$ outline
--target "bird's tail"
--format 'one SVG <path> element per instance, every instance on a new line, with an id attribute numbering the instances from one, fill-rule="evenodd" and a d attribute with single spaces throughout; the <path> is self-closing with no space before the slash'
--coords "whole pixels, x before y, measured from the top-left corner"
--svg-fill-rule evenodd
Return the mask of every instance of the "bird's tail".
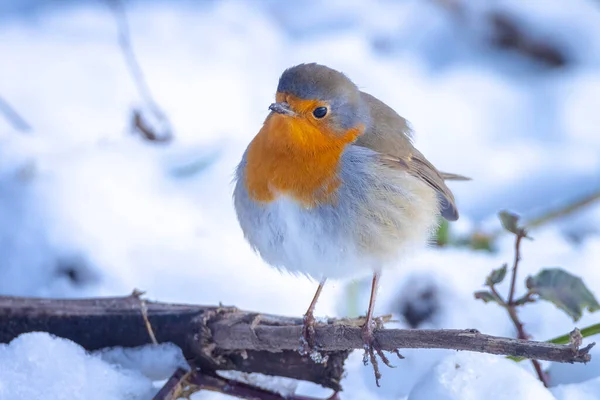
<path id="1" fill-rule="evenodd" d="M 457 174 L 452 173 L 440 172 L 440 174 L 444 180 L 461 181 L 468 181 L 472 179 L 468 177 L 467 177 Z"/>

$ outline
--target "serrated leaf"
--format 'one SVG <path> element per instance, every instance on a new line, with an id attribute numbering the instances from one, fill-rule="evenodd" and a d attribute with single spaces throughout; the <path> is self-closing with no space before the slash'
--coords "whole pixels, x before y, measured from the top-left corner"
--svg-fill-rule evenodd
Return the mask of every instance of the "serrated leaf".
<path id="1" fill-rule="evenodd" d="M 505 264 L 501 267 L 502 268 L 494 269 L 486 279 L 486 286 L 490 286 L 501 283 L 505 277 L 506 276 L 507 268 L 507 264 Z"/>
<path id="2" fill-rule="evenodd" d="M 478 291 L 474 293 L 474 295 L 475 299 L 479 299 L 484 301 L 485 303 L 492 302 L 500 303 L 503 301 L 502 300 L 498 298 L 495 294 L 489 291 Z"/>
<path id="3" fill-rule="evenodd" d="M 551 302 L 570 316 L 574 321 L 578 321 L 581 317 L 583 312 L 586 308 L 591 312 L 599 310 L 600 306 L 593 294 L 586 286 L 581 278 L 573 275 L 560 268 L 549 268 L 541 271 L 536 275 L 527 278 L 526 284 L 532 293 L 536 294 L 542 299 Z"/>

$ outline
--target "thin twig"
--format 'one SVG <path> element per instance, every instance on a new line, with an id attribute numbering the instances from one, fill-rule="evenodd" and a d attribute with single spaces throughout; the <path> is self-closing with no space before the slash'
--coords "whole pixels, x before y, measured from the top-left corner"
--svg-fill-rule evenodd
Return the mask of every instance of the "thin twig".
<path id="1" fill-rule="evenodd" d="M 516 285 L 516 279 L 518 267 L 519 262 L 521 258 L 520 251 L 520 247 L 522 239 L 526 237 L 526 233 L 522 228 L 516 236 L 515 245 L 515 253 L 512 271 L 510 290 L 507 304 L 510 306 L 514 306 L 514 297 Z"/>
<path id="2" fill-rule="evenodd" d="M 21 132 L 30 132 L 32 129 L 30 125 L 6 100 L 0 97 L 0 113 L 2 113 L 8 122 L 17 130 Z"/>
<path id="3" fill-rule="evenodd" d="M 140 308 L 143 320 L 151 340 L 154 345 L 159 345 L 157 340 L 151 324 L 148 317 L 148 312 L 146 302 L 142 297 L 145 292 L 134 289 L 132 296 L 138 299 L 140 303 Z"/>
<path id="4" fill-rule="evenodd" d="M 600 188 L 598 188 L 591 193 L 583 195 L 581 198 L 577 199 L 572 202 L 555 209 L 550 210 L 544 214 L 536 218 L 530 220 L 525 224 L 529 228 L 537 227 L 552 221 L 565 217 L 586 207 L 600 200 Z"/>
<path id="5" fill-rule="evenodd" d="M 517 331 L 517 338 L 519 339 L 528 340 L 531 338 L 524 330 L 523 324 L 519 319 L 515 308 L 516 307 L 507 305 L 505 306 L 508 312 L 510 318 L 513 323 L 514 324 Z"/>
<path id="6" fill-rule="evenodd" d="M 516 235 L 515 242 L 515 251 L 514 262 L 512 272 L 510 290 L 508 300 L 504 305 L 517 331 L 518 339 L 529 340 L 530 336 L 526 332 L 522 323 L 518 317 L 514 297 L 516 282 L 516 278 L 518 270 L 518 266 L 521 259 L 521 244 L 523 238 L 527 237 L 526 229 L 520 228 Z M 532 358 L 531 361 L 540 381 L 547 387 L 549 386 L 547 378 L 538 360 Z"/>
<path id="7" fill-rule="evenodd" d="M 185 383 L 191 373 L 179 367 L 156 394 L 153 398 L 153 400 L 173 400 L 178 399 Z"/>
<path id="8" fill-rule="evenodd" d="M 161 126 L 160 133 L 156 133 L 155 130 L 150 128 L 148 123 L 144 121 L 140 110 L 133 110 L 132 126 L 144 137 L 149 141 L 158 142 L 169 142 L 172 138 L 172 131 L 170 121 L 156 101 L 152 94 L 140 64 L 133 48 L 129 24 L 124 5 L 121 0 L 107 0 L 114 14 L 117 23 L 119 44 L 127 67 L 137 89 L 139 95 L 148 110 Z"/>
<path id="9" fill-rule="evenodd" d="M 549 383 L 546 375 L 541 366 L 540 362 L 537 360 L 531 360 L 533 366 L 540 381 L 543 383 L 544 387 L 548 388 L 549 387 Z"/>
<path id="10" fill-rule="evenodd" d="M 581 211 L 600 200 L 600 188 L 596 188 L 592 193 L 586 194 L 580 197 L 558 207 L 547 211 L 537 217 L 526 219 L 523 225 L 529 230 L 540 227 L 547 224 Z M 502 235 L 506 233 L 506 229 L 498 228 L 488 233 L 480 232 L 476 232 L 465 238 L 461 239 L 462 242 L 471 244 L 478 241 L 479 237 L 485 238 L 486 243 L 494 243 Z"/>

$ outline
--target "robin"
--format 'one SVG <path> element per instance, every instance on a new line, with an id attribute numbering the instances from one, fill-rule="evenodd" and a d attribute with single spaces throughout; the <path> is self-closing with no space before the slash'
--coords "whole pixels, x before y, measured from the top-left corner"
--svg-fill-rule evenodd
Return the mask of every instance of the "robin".
<path id="1" fill-rule="evenodd" d="M 326 280 L 354 277 L 366 271 L 373 274 L 370 299 L 362 335 L 365 345 L 364 362 L 371 360 L 378 385 L 379 376 L 376 354 L 389 366 L 389 362 L 374 339 L 375 321 L 373 314 L 378 284 L 383 270 L 396 264 L 405 253 L 416 246 L 426 243 L 438 224 L 440 215 L 451 222 L 459 218 L 454 198 L 444 179 L 467 180 L 460 175 L 441 173 L 411 144 L 411 133 L 406 120 L 385 104 L 370 94 L 360 91 L 354 83 L 342 73 L 322 65 L 312 63 L 297 65 L 284 71 L 279 80 L 275 102 L 269 106 L 270 112 L 259 132 L 248 146 L 236 171 L 234 201 L 238 219 L 247 240 L 266 262 L 277 268 L 310 276 L 320 282 L 315 295 L 305 315 L 302 333 L 303 351 L 314 349 L 314 309 Z"/>

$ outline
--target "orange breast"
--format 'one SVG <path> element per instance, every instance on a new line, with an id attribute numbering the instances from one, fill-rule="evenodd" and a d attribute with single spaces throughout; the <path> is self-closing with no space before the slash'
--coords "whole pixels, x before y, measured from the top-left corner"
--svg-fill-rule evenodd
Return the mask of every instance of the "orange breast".
<path id="1" fill-rule="evenodd" d="M 337 173 L 340 158 L 345 146 L 354 141 L 365 128 L 360 126 L 341 134 L 331 131 L 326 124 L 319 124 L 301 115 L 293 117 L 273 113 L 265 122 L 261 130 L 250 144 L 247 152 L 246 177 L 245 183 L 250 197 L 256 201 L 265 202 L 273 201 L 279 193 L 288 195 L 306 207 L 313 207 L 319 204 L 335 202 L 335 193 L 340 183 Z"/>

